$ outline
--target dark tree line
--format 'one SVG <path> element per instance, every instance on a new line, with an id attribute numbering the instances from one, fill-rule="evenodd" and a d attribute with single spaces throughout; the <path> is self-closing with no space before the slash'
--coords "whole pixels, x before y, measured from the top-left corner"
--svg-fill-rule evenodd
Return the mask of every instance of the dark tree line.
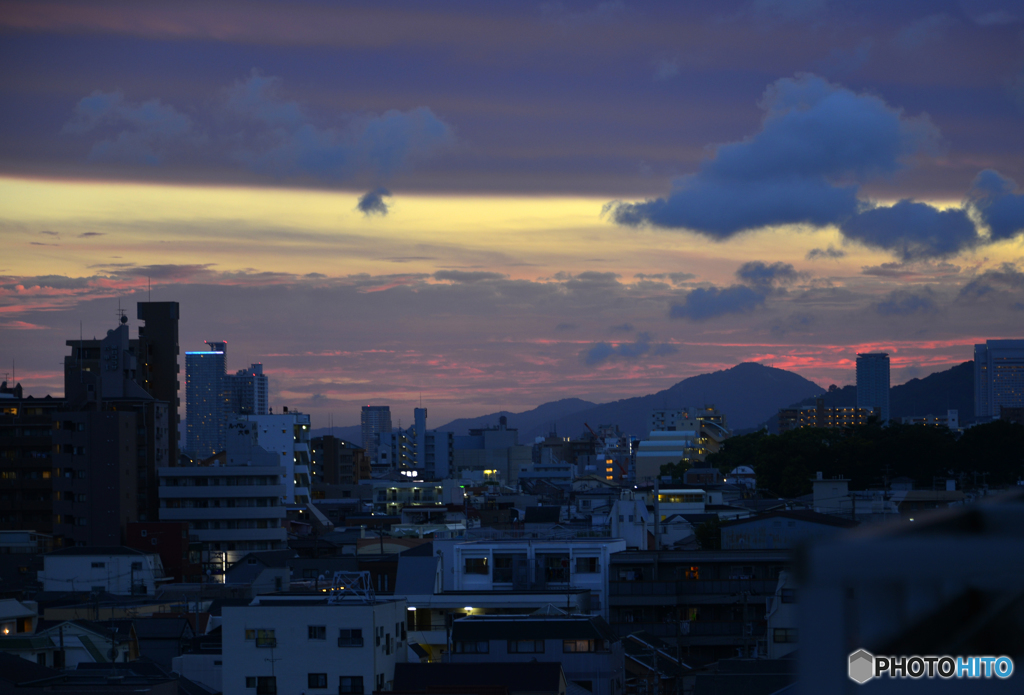
<path id="1" fill-rule="evenodd" d="M 851 479 L 850 489 L 881 487 L 887 479 L 903 476 L 912 478 L 919 487 L 931 488 L 935 479 L 954 477 L 967 487 L 986 482 L 991 486 L 1014 485 L 1024 474 L 1024 426 L 1003 420 L 970 428 L 958 437 L 946 427 L 894 424 L 884 427 L 873 424 L 842 430 L 836 429 L 802 428 L 777 435 L 761 432 L 729 438 L 720 451 L 707 457 L 707 465 L 718 468 L 725 474 L 740 465 L 751 466 L 757 475 L 758 486 L 779 497 L 793 497 L 811 492 L 811 480 L 820 471 L 826 477 L 842 476 Z"/>

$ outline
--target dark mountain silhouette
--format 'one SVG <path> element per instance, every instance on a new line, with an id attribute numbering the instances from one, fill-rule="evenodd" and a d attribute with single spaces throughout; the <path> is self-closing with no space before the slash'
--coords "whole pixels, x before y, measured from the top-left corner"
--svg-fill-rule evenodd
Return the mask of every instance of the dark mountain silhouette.
<path id="1" fill-rule="evenodd" d="M 508 425 L 519 429 L 519 442 L 525 444 L 554 430 L 563 436 L 577 437 L 585 431 L 585 423 L 595 428 L 602 424 L 618 424 L 623 432 L 640 436 L 646 436 L 648 416 L 652 410 L 667 408 L 698 407 L 706 404 L 713 405 L 726 414 L 728 425 L 734 429 L 750 428 L 762 422 L 781 407 L 798 399 L 823 393 L 820 386 L 794 373 L 753 363 L 743 363 L 729 369 L 688 378 L 658 393 L 597 405 L 574 399 L 545 404 L 525 413 L 495 413 L 477 418 L 454 421 L 440 428 L 460 434 L 470 427 L 494 426 L 502 414 L 508 416 Z"/>
<path id="2" fill-rule="evenodd" d="M 362 432 L 361 425 L 353 425 L 351 426 L 336 426 L 332 428 L 328 427 L 318 428 L 311 430 L 310 436 L 311 438 L 329 435 L 333 434 L 335 437 L 346 440 L 362 447 Z"/>
<path id="3" fill-rule="evenodd" d="M 968 361 L 947 370 L 936 372 L 922 379 L 915 378 L 901 385 L 890 387 L 890 419 L 897 420 L 908 416 L 935 415 L 945 415 L 947 410 L 956 409 L 961 422 L 974 419 L 974 361 Z M 826 407 L 854 407 L 856 403 L 856 386 L 848 385 L 841 388 L 830 389 L 823 396 Z M 815 397 L 809 397 L 790 407 L 810 406 L 815 404 Z M 774 423 L 768 421 L 768 426 L 774 432 Z"/>
<path id="4" fill-rule="evenodd" d="M 594 403 L 576 398 L 569 398 L 543 404 L 533 409 L 519 413 L 501 411 L 473 418 L 456 419 L 438 428 L 443 431 L 450 431 L 459 436 L 468 434 L 469 429 L 491 427 L 497 425 L 501 416 L 508 417 L 508 427 L 520 429 L 520 443 L 531 443 L 533 435 L 526 432 L 542 431 L 565 416 L 595 407 Z M 525 439 L 529 435 L 529 440 Z"/>

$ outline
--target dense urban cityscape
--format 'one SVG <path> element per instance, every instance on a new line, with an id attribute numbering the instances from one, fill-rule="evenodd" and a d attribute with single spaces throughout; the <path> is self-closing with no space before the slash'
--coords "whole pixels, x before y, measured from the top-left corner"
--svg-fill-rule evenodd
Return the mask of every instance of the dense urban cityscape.
<path id="1" fill-rule="evenodd" d="M 127 313 L 100 339 L 67 339 L 64 395 L 27 395 L 17 382 L 0 384 L 0 544 L 4 670 L 16 673 L 10 658 L 32 663 L 51 692 L 82 692 L 118 668 L 126 688 L 174 682 L 181 692 L 268 693 L 336 688 L 343 693 L 508 686 L 512 692 L 695 693 L 741 680 L 746 692 L 774 692 L 795 681 L 797 649 L 809 650 L 796 596 L 828 590 L 821 558 L 793 554 L 813 540 L 823 554 L 854 542 L 840 534 L 856 527 L 892 534 L 934 509 L 962 515 L 981 499 L 1024 483 L 1024 340 L 991 340 L 974 348 L 972 414 L 964 418 L 956 408 L 891 418 L 889 356 L 864 352 L 856 357 L 856 404 L 825 403 L 837 388 L 782 409 L 762 429 L 737 434 L 714 404 L 674 404 L 648 412 L 643 432 L 623 431 L 615 421 L 520 441 L 515 416 L 496 415 L 465 431 L 427 429 L 428 407 L 415 408 L 412 426 L 395 428 L 389 406 L 362 406 L 360 442 L 315 432 L 310 416 L 280 404 L 260 363 L 230 373 L 226 341 L 208 341 L 205 350 L 185 351 L 185 386 L 181 388 L 178 302 L 139 302 L 135 337 Z M 973 470 L 939 460 L 927 471 L 901 454 L 876 471 L 860 449 L 841 470 L 841 452 L 864 440 L 897 452 L 909 444 L 931 461 L 930 447 L 980 441 L 1006 450 L 1007 466 L 988 458 Z M 819 454 L 798 471 L 804 434 L 831 447 L 834 460 Z M 870 593 L 873 581 L 856 565 L 838 570 L 842 584 Z M 912 640 L 913 625 L 871 626 L 891 641 Z M 906 567 L 904 592 L 924 591 L 928 576 Z M 783 450 L 781 461 L 758 449 L 773 446 Z M 840 610 L 818 595 L 818 610 Z M 835 658 L 822 643 L 819 658 Z M 185 423 L 178 423 L 183 390 Z"/>
<path id="2" fill-rule="evenodd" d="M 1024 8 L 1020 0 L 687 0 L 543 0 L 512 2 L 358 0 L 0 0 L 0 695 L 796 695 L 1021 693 L 1024 638 Z"/>

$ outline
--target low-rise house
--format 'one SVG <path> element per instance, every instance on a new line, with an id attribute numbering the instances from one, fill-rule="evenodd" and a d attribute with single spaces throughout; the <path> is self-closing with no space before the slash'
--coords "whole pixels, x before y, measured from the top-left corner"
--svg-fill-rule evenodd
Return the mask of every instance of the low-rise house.
<path id="1" fill-rule="evenodd" d="M 624 677 L 623 651 L 621 643 L 604 620 L 599 616 L 560 615 L 494 616 L 472 616 L 454 621 L 452 629 L 453 652 L 450 662 L 454 664 L 475 664 L 493 662 L 517 663 L 544 662 L 560 663 L 568 682 L 596 695 L 617 695 L 622 692 Z"/>
<path id="2" fill-rule="evenodd" d="M 845 529 L 857 526 L 852 520 L 806 510 L 796 510 L 790 511 L 780 510 L 754 517 L 721 523 L 721 550 L 752 550 L 796 548 L 800 543 L 831 536 Z"/>
<path id="3" fill-rule="evenodd" d="M 513 663 L 485 662 L 472 664 L 464 663 L 406 663 L 397 665 L 393 692 L 408 695 L 423 693 L 506 693 L 510 695 L 567 695 L 567 682 L 559 663 Z"/>
<path id="4" fill-rule="evenodd" d="M 44 591 L 61 592 L 102 591 L 117 595 L 155 595 L 157 586 L 171 578 L 165 576 L 159 555 L 124 547 L 82 547 L 74 546 L 56 550 L 44 556 L 44 570 L 38 577 Z"/>

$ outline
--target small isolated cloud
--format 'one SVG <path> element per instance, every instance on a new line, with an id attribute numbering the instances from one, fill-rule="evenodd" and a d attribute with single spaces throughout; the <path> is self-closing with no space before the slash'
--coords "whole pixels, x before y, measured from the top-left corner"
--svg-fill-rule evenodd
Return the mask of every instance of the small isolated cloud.
<path id="1" fill-rule="evenodd" d="M 891 251 L 902 260 L 950 256 L 977 245 L 979 239 L 975 226 L 965 209 L 953 208 L 942 210 L 927 204 L 906 200 L 902 200 L 890 207 L 878 207 L 864 211 L 844 222 L 840 228 L 846 237 L 860 242 L 869 247 Z"/>
<path id="2" fill-rule="evenodd" d="M 39 234 L 44 235 L 55 237 L 59 237 L 59 233 L 54 231 L 47 230 L 43 230 L 38 232 Z"/>
<path id="3" fill-rule="evenodd" d="M 742 284 L 725 287 L 696 288 L 687 294 L 682 304 L 672 304 L 669 315 L 674 318 L 685 318 L 693 320 L 704 320 L 728 314 L 746 313 L 764 305 L 768 295 L 785 293 L 785 287 L 808 277 L 804 273 L 797 271 L 791 264 L 779 262 L 769 264 L 759 261 L 743 263 L 736 271 L 736 277 Z"/>
<path id="4" fill-rule="evenodd" d="M 767 89 L 761 103 L 764 114 L 761 131 L 741 142 L 719 145 L 713 158 L 704 162 L 697 173 L 674 180 L 669 196 L 636 203 L 613 201 L 603 209 L 618 224 L 630 226 L 649 224 L 656 227 L 689 229 L 715 239 L 725 239 L 743 231 L 776 225 L 801 224 L 823 226 L 840 222 L 854 215 L 862 207 L 857 198 L 859 183 L 898 172 L 913 157 L 937 151 L 938 131 L 926 116 L 910 118 L 872 94 L 858 94 L 811 74 L 778 80 Z"/>
<path id="5" fill-rule="evenodd" d="M 168 151 L 174 146 L 178 146 L 192 132 L 192 122 L 189 117 L 156 98 L 136 104 L 126 100 L 122 91 L 104 92 L 98 90 L 76 103 L 72 118 L 61 128 L 64 135 L 77 135 L 98 132 L 108 136 L 93 145 L 89 155 L 91 160 L 111 160 L 143 163 L 153 165 L 160 164 Z"/>
<path id="6" fill-rule="evenodd" d="M 743 283 L 768 293 L 774 288 L 792 284 L 800 279 L 804 279 L 806 275 L 797 271 L 791 264 L 780 262 L 769 264 L 760 261 L 746 262 L 736 271 L 737 278 Z"/>
<path id="7" fill-rule="evenodd" d="M 984 225 L 988 227 L 992 240 L 1009 239 L 1024 231 L 1024 194 L 1017 193 L 1018 187 L 1015 181 L 989 169 L 981 172 L 976 176 L 968 196 L 969 205 L 978 213 Z"/>
<path id="8" fill-rule="evenodd" d="M 681 304 L 673 304 L 669 313 L 672 318 L 683 318 L 699 321 L 713 318 L 728 314 L 748 313 L 763 305 L 766 298 L 765 294 L 744 285 L 735 285 L 725 288 L 698 288 L 689 292 Z"/>
<path id="9" fill-rule="evenodd" d="M 78 238 L 88 238 L 102 236 L 106 233 L 94 232 L 85 232 L 78 235 Z"/>
<path id="10" fill-rule="evenodd" d="M 919 293 L 906 290 L 894 290 L 885 299 L 877 303 L 874 308 L 877 313 L 883 316 L 907 316 L 919 313 L 933 313 L 938 309 L 930 291 Z"/>
<path id="11" fill-rule="evenodd" d="M 589 348 L 582 354 L 585 364 L 590 365 L 599 364 L 614 358 L 626 360 L 634 360 L 649 353 L 655 356 L 662 356 L 675 353 L 679 350 L 670 344 L 663 344 L 653 345 L 651 335 L 645 332 L 637 333 L 635 342 L 629 343 L 619 343 L 599 342 Z"/>
<path id="12" fill-rule="evenodd" d="M 620 324 L 611 326 L 609 330 L 616 332 L 632 332 L 634 329 L 634 325 L 627 323 Z"/>
<path id="13" fill-rule="evenodd" d="M 836 249 L 834 246 L 830 245 L 825 249 L 815 248 L 810 250 L 806 255 L 806 260 L 830 259 L 835 260 L 842 258 L 847 254 L 843 249 Z"/>
<path id="14" fill-rule="evenodd" d="M 432 277 L 436 280 L 445 281 L 456 283 L 469 284 L 487 281 L 504 280 L 506 276 L 499 273 L 484 271 L 472 271 L 445 270 L 435 272 Z"/>
<path id="15" fill-rule="evenodd" d="M 385 197 L 390 198 L 392 195 L 389 190 L 383 187 L 378 188 L 365 194 L 358 199 L 357 209 L 365 215 L 370 216 L 374 214 L 387 215 L 389 211 L 389 206 L 384 199 Z"/>
<path id="16" fill-rule="evenodd" d="M 562 322 L 555 326 L 555 330 L 560 331 L 569 331 L 574 330 L 578 328 L 577 324 L 570 323 L 566 322 Z"/>

